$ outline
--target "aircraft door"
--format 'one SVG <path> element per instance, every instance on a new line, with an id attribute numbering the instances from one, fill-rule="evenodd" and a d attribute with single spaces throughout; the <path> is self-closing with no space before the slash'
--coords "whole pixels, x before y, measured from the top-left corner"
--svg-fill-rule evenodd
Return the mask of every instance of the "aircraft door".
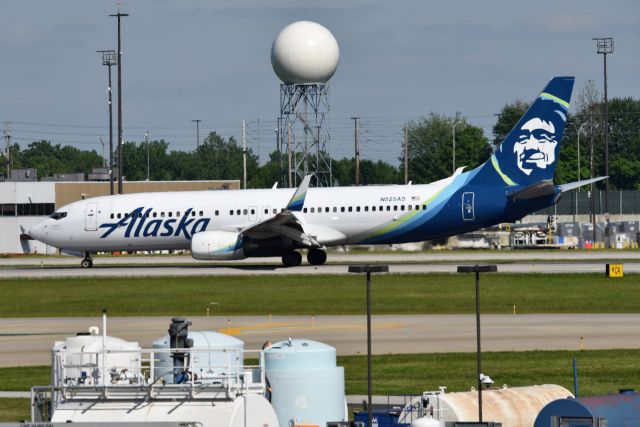
<path id="1" fill-rule="evenodd" d="M 85 231 L 93 231 L 97 230 L 97 203 L 87 203 L 85 213 Z"/>
<path id="2" fill-rule="evenodd" d="M 270 206 L 262 206 L 261 211 L 261 219 L 264 220 L 272 215 Z"/>
<path id="3" fill-rule="evenodd" d="M 248 218 L 249 222 L 256 222 L 258 217 L 258 210 L 257 206 L 250 206 L 248 212 Z"/>
<path id="4" fill-rule="evenodd" d="M 466 192 L 462 194 L 462 217 L 464 221 L 471 221 L 475 219 L 474 208 L 474 200 L 475 196 L 474 192 Z"/>

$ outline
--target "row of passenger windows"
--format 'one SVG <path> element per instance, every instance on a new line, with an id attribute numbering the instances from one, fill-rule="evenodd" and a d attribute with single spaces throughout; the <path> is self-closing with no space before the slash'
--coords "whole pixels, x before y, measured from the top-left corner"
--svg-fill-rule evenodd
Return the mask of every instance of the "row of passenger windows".
<path id="1" fill-rule="evenodd" d="M 303 208 L 303 213 L 355 212 L 398 211 L 410 211 L 415 210 L 417 211 L 421 209 L 421 205 L 418 204 L 414 205 L 398 205 L 362 206 L 322 207 Z M 175 217 L 173 211 L 163 212 L 140 213 L 136 214 L 138 218 L 151 218 L 180 217 L 181 211 L 175 211 Z M 249 209 L 238 209 L 229 211 L 229 216 L 238 215 L 256 215 L 256 208 Z M 133 215 L 130 213 L 111 213 L 109 218 L 114 219 L 128 218 Z M 199 216 L 200 217 L 204 216 L 204 212 L 202 211 L 191 211 L 190 215 L 193 217 Z M 274 216 L 278 213 L 278 209 L 274 208 L 271 211 Z M 269 208 L 264 208 L 264 214 L 268 215 L 270 210 Z M 215 210 L 213 215 L 220 216 L 219 210 Z M 426 210 L 427 206 L 422 204 L 422 210 Z M 280 209 L 282 213 L 286 209 Z"/>
<path id="2" fill-rule="evenodd" d="M 389 211 L 402 211 L 421 210 L 421 205 L 417 204 L 415 205 L 392 205 L 368 206 L 360 207 L 362 206 L 334 207 L 330 208 L 328 207 L 317 207 L 303 208 L 304 213 L 320 213 L 339 212 L 359 212 L 363 211 L 366 212 L 373 212 L 380 211 L 378 212 Z M 426 210 L 427 206 L 422 204 L 422 210 Z"/>

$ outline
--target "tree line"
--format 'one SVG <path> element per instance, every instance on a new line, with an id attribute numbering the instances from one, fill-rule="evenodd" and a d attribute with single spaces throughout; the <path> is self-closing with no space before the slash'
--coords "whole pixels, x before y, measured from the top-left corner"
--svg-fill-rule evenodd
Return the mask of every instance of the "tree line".
<path id="1" fill-rule="evenodd" d="M 415 183 L 427 183 L 450 176 L 453 168 L 453 128 L 455 123 L 455 165 L 471 169 L 486 161 L 531 104 L 522 100 L 514 100 L 503 107 L 493 128 L 492 138 L 488 139 L 481 128 L 473 125 L 462 115 L 448 116 L 433 112 L 419 120 L 407 122 L 405 127 L 408 144 L 408 178 Z M 234 137 L 226 139 L 212 131 L 196 150 L 188 152 L 169 149 L 169 143 L 164 140 L 149 141 L 148 146 L 143 142 L 127 142 L 123 143 L 124 175 L 127 180 L 144 180 L 147 176 L 147 149 L 149 153 L 150 180 L 219 180 L 242 179 L 242 147 Z M 593 82 L 589 81 L 574 100 L 573 113 L 568 116 L 555 177 L 556 184 L 578 180 L 578 170 L 582 180 L 589 178 L 591 166 L 595 176 L 604 175 L 603 112 L 603 101 Z M 611 189 L 640 189 L 640 100 L 627 97 L 609 99 L 609 172 Z M 11 146 L 12 168 L 37 168 L 39 177 L 50 176 L 55 173 L 90 172 L 93 168 L 102 167 L 104 160 L 95 150 L 88 151 L 69 146 L 54 145 L 45 139 L 30 144 L 23 150 L 17 143 Z M 272 152 L 265 165 L 259 165 L 258 156 L 251 150 L 247 149 L 248 188 L 267 188 L 282 180 L 280 165 L 285 162 L 281 153 Z M 396 166 L 384 161 L 360 160 L 360 181 L 363 185 L 380 184 L 398 184 L 404 181 L 404 151 L 399 154 L 400 165 Z M 352 185 L 355 180 L 354 158 L 332 159 L 333 185 Z M 591 165 L 590 148 L 593 140 L 593 165 Z"/>

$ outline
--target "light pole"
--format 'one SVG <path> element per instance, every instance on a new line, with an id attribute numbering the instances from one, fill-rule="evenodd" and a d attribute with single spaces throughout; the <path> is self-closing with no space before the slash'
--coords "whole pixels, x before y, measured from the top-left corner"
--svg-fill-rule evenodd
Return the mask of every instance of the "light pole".
<path id="1" fill-rule="evenodd" d="M 473 265 L 471 266 L 458 266 L 457 271 L 459 273 L 475 273 L 476 311 L 476 324 L 477 346 L 477 373 L 479 422 L 483 422 L 482 411 L 482 368 L 481 345 L 480 313 L 480 292 L 479 288 L 480 284 L 480 272 L 497 272 L 497 265 Z"/>
<path id="2" fill-rule="evenodd" d="M 108 97 L 109 123 L 109 163 L 108 168 L 110 187 L 110 194 L 114 195 L 113 162 L 113 134 L 112 101 L 111 66 L 116 65 L 118 61 L 115 50 L 102 50 L 97 52 L 102 54 L 102 61 L 103 65 L 108 67 L 108 85 L 107 89 Z"/>
<path id="3" fill-rule="evenodd" d="M 196 123 L 196 149 L 199 148 L 199 140 L 200 142 L 199 134 L 199 123 L 202 121 L 199 119 L 195 119 L 190 121 L 193 123 Z"/>
<path id="4" fill-rule="evenodd" d="M 456 126 L 464 123 L 461 121 L 460 121 L 449 122 L 452 126 L 452 173 L 455 173 L 456 168 L 455 163 L 456 153 L 456 149 L 455 132 Z"/>
<path id="5" fill-rule="evenodd" d="M 146 131 L 144 138 L 145 138 L 145 142 L 147 154 L 147 176 L 146 181 L 149 181 L 150 179 L 150 164 L 149 147 L 149 143 L 148 139 L 149 135 L 149 131 Z"/>
<path id="6" fill-rule="evenodd" d="M 609 37 L 604 38 L 592 38 L 596 41 L 597 49 L 597 53 L 603 55 L 604 71 L 604 124 L 605 172 L 605 176 L 609 177 L 609 168 L 608 125 L 608 105 L 607 82 L 607 55 L 614 53 L 614 43 L 613 38 Z M 609 248 L 609 218 L 608 199 L 609 181 L 607 178 L 605 181 L 605 246 Z"/>
<path id="7" fill-rule="evenodd" d="M 123 190 L 123 166 L 122 145 L 123 141 L 122 116 L 122 72 L 121 65 L 122 61 L 121 38 L 121 18 L 129 16 L 128 14 L 121 13 L 118 9 L 118 13 L 110 15 L 112 17 L 117 17 L 117 31 L 118 33 L 117 38 L 118 42 L 117 51 L 118 86 L 118 194 L 122 194 Z"/>
<path id="8" fill-rule="evenodd" d="M 388 265 L 351 265 L 347 268 L 349 273 L 366 273 L 366 294 L 367 316 L 367 376 L 368 398 L 367 404 L 368 418 L 368 426 L 372 426 L 372 363 L 371 340 L 371 273 L 384 273 L 389 271 Z"/>

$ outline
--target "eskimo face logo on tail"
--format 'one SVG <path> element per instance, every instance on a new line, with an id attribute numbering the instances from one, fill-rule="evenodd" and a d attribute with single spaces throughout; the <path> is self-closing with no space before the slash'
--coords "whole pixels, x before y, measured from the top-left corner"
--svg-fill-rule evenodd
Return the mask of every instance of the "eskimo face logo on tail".
<path id="1" fill-rule="evenodd" d="M 521 128 L 521 133 L 514 146 L 518 168 L 528 176 L 535 169 L 545 169 L 550 166 L 555 162 L 555 151 L 557 144 L 555 127 L 551 121 L 545 121 L 538 118 L 533 118 L 525 123 Z"/>
<path id="2" fill-rule="evenodd" d="M 106 238 L 119 228 L 126 227 L 124 238 L 136 237 L 178 237 L 182 235 L 188 240 L 196 233 L 207 229 L 211 218 L 202 218 L 196 219 L 192 214 L 193 208 L 187 209 L 181 218 L 151 218 L 153 209 L 149 208 L 140 207 L 135 209 L 127 216 L 114 223 L 105 223 L 100 225 L 99 228 L 107 230 L 99 238 Z"/>

